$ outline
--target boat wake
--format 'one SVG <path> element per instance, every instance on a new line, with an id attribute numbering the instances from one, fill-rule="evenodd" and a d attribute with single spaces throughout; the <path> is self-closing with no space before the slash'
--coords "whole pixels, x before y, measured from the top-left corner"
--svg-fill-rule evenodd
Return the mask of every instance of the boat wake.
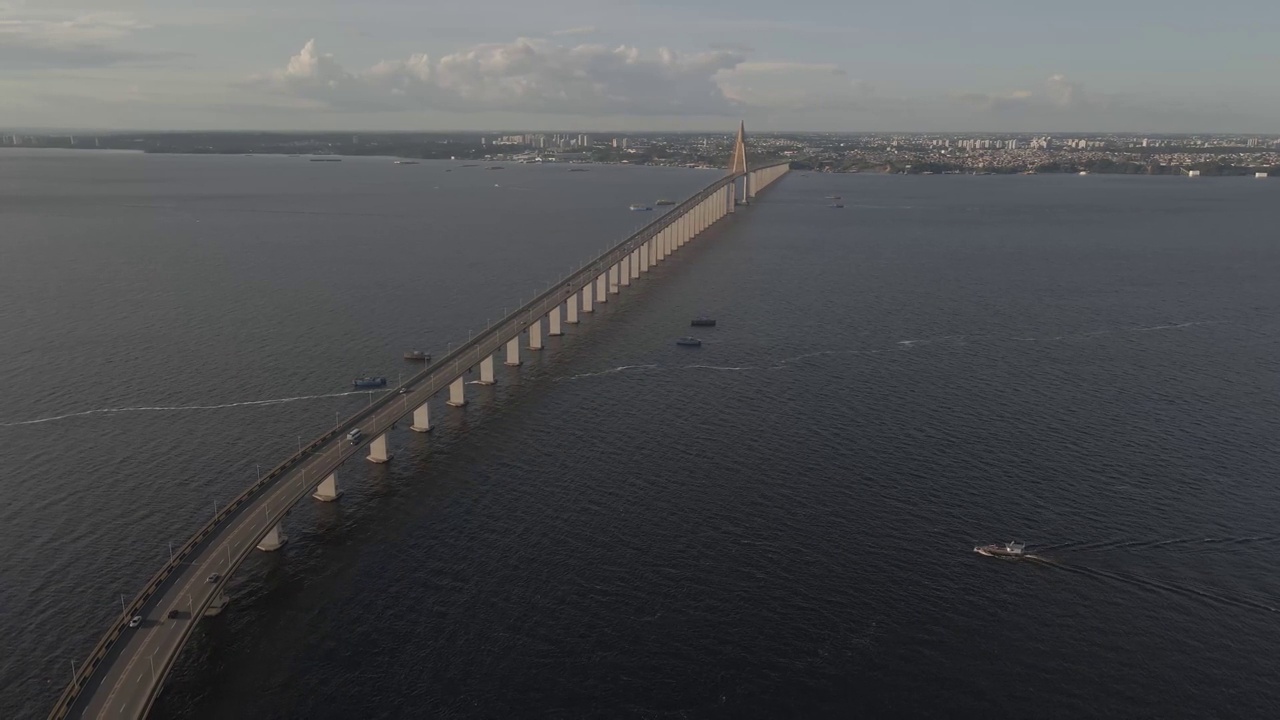
<path id="1" fill-rule="evenodd" d="M 1215 547 L 1275 542 L 1280 540 L 1280 535 L 1261 535 L 1248 537 L 1191 537 L 1156 540 L 1118 540 L 1090 542 L 1066 542 L 1042 548 L 1043 550 L 1062 551 L 1073 553 L 1103 552 L 1117 550 L 1139 550 L 1165 548 L 1198 547 Z"/>
<path id="2" fill-rule="evenodd" d="M 1029 555 L 1026 559 L 1050 567 L 1085 576 L 1108 580 L 1150 590 L 1162 591 L 1186 597 L 1200 598 L 1228 606 L 1261 610 L 1273 613 L 1280 613 L 1280 609 L 1276 606 L 1280 601 L 1262 598 L 1251 598 L 1240 594 L 1226 595 L 1215 591 L 1207 590 L 1184 584 L 1178 584 L 1131 573 L 1101 569 L 1072 563 L 1068 563 L 1038 555 Z"/>
<path id="3" fill-rule="evenodd" d="M 155 406 L 141 406 L 94 409 L 30 420 L 0 423 L 0 427 L 10 427 L 39 424 L 74 418 L 103 414 L 113 414 L 137 412 L 169 412 L 224 409 L 231 408 L 282 404 L 309 400 L 368 394 L 368 390 L 334 393 L 228 403 L 209 405 Z"/>

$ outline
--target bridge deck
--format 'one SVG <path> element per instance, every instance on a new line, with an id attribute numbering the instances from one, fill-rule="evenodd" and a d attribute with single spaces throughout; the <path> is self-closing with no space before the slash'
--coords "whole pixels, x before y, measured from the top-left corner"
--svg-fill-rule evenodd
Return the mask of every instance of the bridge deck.
<path id="1" fill-rule="evenodd" d="M 476 365 L 576 293 L 720 189 L 736 181 L 738 175 L 721 178 L 578 270 L 565 280 L 485 330 L 405 382 L 406 394 L 390 392 L 314 441 L 261 478 L 195 534 L 153 578 L 92 651 L 88 660 L 60 698 L 50 717 L 139 718 L 146 716 L 169 670 L 198 620 L 222 592 L 230 575 L 291 508 L 348 459 L 363 454 L 364 446 Z M 364 438 L 355 446 L 345 441 L 345 434 L 354 426 L 362 429 Z M 127 623 L 134 614 L 146 618 L 139 628 L 127 628 Z M 167 618 L 172 609 L 185 614 L 178 618 Z M 214 572 L 220 576 L 214 583 L 207 580 Z M 783 163 L 752 169 L 755 173 Z"/>

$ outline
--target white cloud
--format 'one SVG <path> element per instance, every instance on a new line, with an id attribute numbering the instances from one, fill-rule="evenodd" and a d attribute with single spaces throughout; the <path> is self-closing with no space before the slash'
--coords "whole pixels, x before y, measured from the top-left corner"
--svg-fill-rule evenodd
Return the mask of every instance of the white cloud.
<path id="1" fill-rule="evenodd" d="M 15 6 L 0 6 L 0 65 L 8 69 L 99 67 L 156 60 L 171 57 L 176 54 L 144 52 L 118 44 L 130 39 L 138 32 L 148 30 L 152 26 L 136 21 L 130 16 L 119 13 L 97 13 L 80 15 L 24 14 Z"/>
<path id="2" fill-rule="evenodd" d="M 742 65 L 743 55 L 725 50 L 685 55 L 663 48 L 648 53 L 627 45 L 611 48 L 595 44 L 565 46 L 545 40 L 521 38 L 509 43 L 479 45 L 432 61 L 426 54 L 416 54 L 405 60 L 385 61 L 363 71 L 348 71 L 332 55 L 320 53 L 312 39 L 281 70 L 253 81 L 261 87 L 309 99 L 343 110 L 443 110 L 465 112 L 500 110 L 565 115 L 708 115 L 732 113 L 737 105 L 715 81 L 716 73 Z"/>

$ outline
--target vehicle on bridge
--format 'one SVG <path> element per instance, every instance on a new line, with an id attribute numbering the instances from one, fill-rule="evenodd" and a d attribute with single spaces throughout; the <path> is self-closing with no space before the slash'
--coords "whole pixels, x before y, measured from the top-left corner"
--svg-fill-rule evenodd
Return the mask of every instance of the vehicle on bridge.
<path id="1" fill-rule="evenodd" d="M 387 383 L 387 379 L 384 377 L 364 377 L 353 380 L 353 386 L 359 388 L 364 388 L 385 387 Z"/>
<path id="2" fill-rule="evenodd" d="M 133 628 L 139 627 L 143 621 L 142 616 L 135 616 L 131 618 L 128 624 L 128 627 Z"/>
<path id="3" fill-rule="evenodd" d="M 362 436 L 362 432 L 359 428 L 355 428 L 348 433 L 346 437 L 347 441 L 352 444 L 356 444 Z"/>

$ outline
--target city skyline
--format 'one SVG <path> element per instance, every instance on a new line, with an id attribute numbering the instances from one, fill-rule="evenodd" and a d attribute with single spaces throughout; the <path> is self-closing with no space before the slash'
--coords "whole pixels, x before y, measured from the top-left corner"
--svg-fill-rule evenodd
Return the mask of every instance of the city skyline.
<path id="1" fill-rule="evenodd" d="M 330 1 L 277 0 L 266 7 L 236 0 L 209 9 L 192 0 L 176 0 L 157 10 L 137 0 L 0 1 L 1 127 L 160 130 L 434 131 L 574 128 L 598 132 L 711 130 L 743 118 L 755 131 L 1273 133 L 1280 130 L 1280 91 L 1266 74 L 1280 59 L 1270 28 L 1280 23 L 1280 9 L 1228 2 L 1209 16 L 1191 2 L 1137 3 L 1123 9 L 1088 0 L 1065 10 L 1038 10 L 999 0 L 985 0 L 961 11 L 934 0 L 858 9 L 807 0 L 780 6 L 745 0 L 728 13 L 703 1 L 685 6 L 654 4 L 640 11 L 578 0 L 556 0 L 533 7 L 502 0 L 426 9 L 398 0 L 373 0 L 358 7 Z"/>

